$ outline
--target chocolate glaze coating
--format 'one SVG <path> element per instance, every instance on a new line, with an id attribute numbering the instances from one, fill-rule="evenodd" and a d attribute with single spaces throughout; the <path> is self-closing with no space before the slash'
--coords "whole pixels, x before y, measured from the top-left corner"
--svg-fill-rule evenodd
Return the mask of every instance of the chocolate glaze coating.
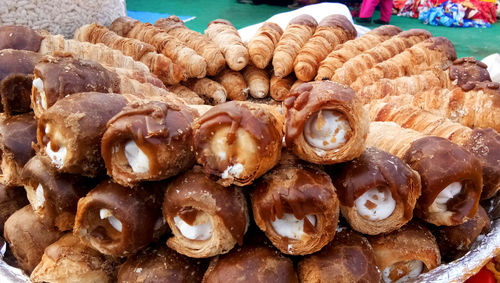
<path id="1" fill-rule="evenodd" d="M 36 132 L 37 122 L 34 118 L 33 113 L 27 113 L 10 117 L 0 120 L 0 147 L 2 154 L 2 159 L 6 158 L 12 160 L 22 168 L 30 158 L 34 156 L 35 152 L 32 147 L 32 143 L 36 141 Z"/>
<path id="2" fill-rule="evenodd" d="M 174 15 L 172 15 L 165 18 L 161 18 L 156 21 L 154 25 L 167 31 L 167 32 L 173 29 L 180 28 L 186 28 L 183 21 L 178 17 Z"/>
<path id="3" fill-rule="evenodd" d="M 25 190 L 21 187 L 9 187 L 4 185 L 0 182 L 0 235 L 4 235 L 4 224 L 9 217 L 16 211 L 29 204 L 26 194 Z"/>
<path id="4" fill-rule="evenodd" d="M 425 41 L 427 46 L 430 50 L 438 50 L 442 52 L 449 59 L 447 60 L 453 61 L 457 59 L 457 55 L 453 44 L 450 40 L 444 37 L 431 37 Z"/>
<path id="5" fill-rule="evenodd" d="M 115 19 L 111 24 L 109 28 L 111 30 L 121 36 L 127 37 L 125 36 L 132 30 L 136 23 L 140 22 L 136 20 L 126 16 L 122 16 Z"/>
<path id="6" fill-rule="evenodd" d="M 216 257 L 211 261 L 210 265 L 203 278 L 203 283 L 228 282 L 250 282 L 263 283 L 268 282 L 285 283 L 292 283 L 299 282 L 291 260 L 281 255 L 278 251 L 266 246 L 248 245 L 232 250 L 230 253 Z"/>
<path id="7" fill-rule="evenodd" d="M 424 36 L 427 38 L 433 37 L 432 36 L 432 35 L 429 31 L 422 29 L 409 29 L 411 30 L 407 30 L 403 31 L 396 36 L 403 37 L 420 36 Z"/>
<path id="8" fill-rule="evenodd" d="M 380 272 L 376 266 L 373 249 L 367 239 L 357 232 L 345 228 L 336 234 L 335 239 L 319 252 L 315 254 L 308 256 L 299 262 L 298 267 L 298 271 L 301 282 L 380 282 L 381 278 Z"/>
<path id="9" fill-rule="evenodd" d="M 348 36 L 348 38 L 355 38 L 357 34 L 357 32 L 352 23 L 344 15 L 338 14 L 333 14 L 324 18 L 319 22 L 318 27 L 324 26 L 333 27 L 337 27 L 343 29 Z"/>
<path id="10" fill-rule="evenodd" d="M 456 60 L 453 63 L 449 68 L 449 77 L 451 81 L 456 81 L 457 85 L 465 91 L 470 90 L 474 88 L 477 82 L 491 81 L 489 73 L 487 69 L 487 65 L 476 59 L 472 57 L 464 57 Z"/>
<path id="11" fill-rule="evenodd" d="M 394 36 L 402 32 L 401 28 L 391 25 L 383 25 L 381 26 L 376 28 L 372 30 L 372 32 L 382 36 Z"/>
<path id="12" fill-rule="evenodd" d="M 98 185 L 88 193 L 85 197 L 80 199 L 78 203 L 77 214 L 75 221 L 74 234 L 80 237 L 85 242 L 102 253 L 114 256 L 125 256 L 133 253 L 146 246 L 154 240 L 155 232 L 158 228 L 157 224 L 161 216 L 161 204 L 163 191 L 159 183 L 145 184 L 131 188 L 123 187 L 109 180 L 105 180 Z M 107 219 L 100 219 L 100 209 L 107 209 L 111 211 L 114 217 L 118 219 L 122 224 L 122 232 L 118 231 L 109 224 Z"/>
<path id="13" fill-rule="evenodd" d="M 463 186 L 461 193 L 447 203 L 447 210 L 454 212 L 450 219 L 455 225 L 461 224 L 469 218 L 473 217 L 476 213 L 482 189 L 482 174 L 480 161 L 470 153 L 463 148 L 458 146 L 443 138 L 430 136 L 422 138 L 413 142 L 403 158 L 414 170 L 418 171 L 421 177 L 422 187 L 422 194 L 417 203 L 416 214 L 421 218 L 426 219 L 429 215 L 428 209 L 438 195 L 445 187 L 454 182 L 461 182 Z"/>
<path id="14" fill-rule="evenodd" d="M 28 27 L 22 26 L 4 26 L 0 28 L 0 49 L 8 49 L 25 50 L 37 52 L 39 49 L 41 44 L 42 38 L 39 34 L 32 29 Z"/>
<path id="15" fill-rule="evenodd" d="M 31 51 L 9 49 L 5 49 L 0 51 L 0 81 L 3 81 L 8 75 L 15 74 L 23 74 L 27 75 L 32 74 L 36 63 L 43 57 L 39 54 Z"/>
<path id="16" fill-rule="evenodd" d="M 298 16 L 297 16 L 290 20 L 291 21 L 287 24 L 290 25 L 294 24 L 299 25 L 304 25 L 312 27 L 316 27 L 318 24 L 316 20 L 311 16 L 307 14 L 303 14 Z"/>

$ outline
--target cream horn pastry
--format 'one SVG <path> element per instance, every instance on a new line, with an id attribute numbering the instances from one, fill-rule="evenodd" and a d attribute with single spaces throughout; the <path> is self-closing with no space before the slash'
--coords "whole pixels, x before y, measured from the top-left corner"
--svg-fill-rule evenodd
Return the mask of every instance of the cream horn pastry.
<path id="1" fill-rule="evenodd" d="M 420 176 L 398 157 L 373 147 L 365 149 L 361 156 L 353 160 L 335 167 L 331 171 L 340 202 L 341 213 L 353 229 L 364 234 L 375 235 L 382 233 L 388 233 L 398 229 L 412 219 L 414 207 L 421 192 Z"/>
<path id="2" fill-rule="evenodd" d="M 24 167 L 21 175 L 28 198 L 35 214 L 46 222 L 56 227 L 62 231 L 72 230 L 74 225 L 75 218 L 78 200 L 86 195 L 95 184 L 93 181 L 79 175 L 60 173 L 51 166 L 49 157 L 37 155 L 29 160 Z"/>
<path id="3" fill-rule="evenodd" d="M 69 56 L 61 56 L 55 57 L 51 56 L 47 56 L 34 67 L 34 76 L 32 92 L 32 106 L 37 118 L 58 100 L 70 94 L 84 92 L 102 92 L 106 93 L 119 92 L 118 76 L 114 73 L 107 70 L 102 65 L 95 61 L 79 60 Z"/>
<path id="4" fill-rule="evenodd" d="M 376 263 L 382 274 L 383 282 L 399 282 L 416 277 L 420 274 L 429 271 L 438 266 L 441 262 L 440 252 L 435 239 L 431 232 L 421 224 L 415 222 L 411 222 L 400 229 L 388 234 L 383 234 L 376 236 L 368 237 L 374 251 Z"/>
<path id="5" fill-rule="evenodd" d="M 167 245 L 178 252 L 190 257 L 204 258 L 226 253 L 233 248 L 236 243 L 241 245 L 249 223 L 248 210 L 246 200 L 240 189 L 234 187 L 226 188 L 218 184 L 202 171 L 200 167 L 196 166 L 191 170 L 175 178 L 168 186 L 163 205 L 163 215 L 172 231 L 174 237 L 168 238 Z"/>
<path id="6" fill-rule="evenodd" d="M 275 107 L 256 103 L 231 101 L 214 107 L 197 119 L 193 124 L 195 149 L 197 157 L 197 162 L 203 165 L 205 172 L 221 177 L 221 183 L 225 186 L 232 184 L 240 186 L 248 185 L 278 163 L 280 157 L 283 137 L 283 117 Z"/>
<path id="7" fill-rule="evenodd" d="M 255 189 L 251 193 L 252 207 L 255 222 L 277 248 L 283 253 L 293 255 L 299 255 L 310 254 L 319 250 L 333 239 L 337 225 L 339 213 L 339 203 L 334 187 L 330 178 L 326 173 L 315 167 L 301 163 L 288 153 L 284 153 L 281 164 L 262 177 L 255 185 Z"/>
<path id="8" fill-rule="evenodd" d="M 75 221 L 74 233 L 84 242 L 104 254 L 120 257 L 132 254 L 144 247 L 157 238 L 166 230 L 161 213 L 162 190 L 161 184 L 151 183 L 146 183 L 130 188 L 122 186 L 110 180 L 104 180 L 93 189 L 83 198 L 78 201 L 77 213 Z"/>
<path id="9" fill-rule="evenodd" d="M 295 283 L 299 282 L 291 260 L 272 248 L 262 244 L 260 245 L 246 245 L 241 248 L 235 249 L 224 255 L 220 255 L 212 260 L 203 278 L 203 283 L 208 283 L 225 282 L 229 281 L 234 282 L 247 282 L 264 283 L 268 282 L 285 283 Z"/>
<path id="10" fill-rule="evenodd" d="M 469 250 L 480 234 L 484 234 L 490 231 L 490 220 L 484 208 L 480 205 L 475 216 L 462 224 L 455 226 L 438 227 L 433 231 L 440 249 L 443 260 L 450 261 L 457 259 L 465 255 Z"/>
<path id="11" fill-rule="evenodd" d="M 9 25 L 0 27 L 0 49 L 11 49 L 32 51 L 37 52 L 39 49 L 43 38 L 36 32 L 32 29 L 28 27 L 22 26 L 15 26 Z"/>
<path id="12" fill-rule="evenodd" d="M 346 228 L 342 228 L 336 235 L 334 240 L 319 252 L 305 257 L 298 263 L 297 271 L 299 276 L 300 282 L 308 283 L 309 282 L 337 282 L 341 283 L 356 282 L 369 282 L 378 283 L 381 279 L 381 275 L 375 263 L 375 257 L 374 252 L 368 240 L 360 234 Z"/>
<path id="13" fill-rule="evenodd" d="M 8 218 L 4 226 L 4 235 L 17 261 L 20 268 L 28 274 L 30 274 L 40 261 L 46 247 L 59 239 L 63 234 L 54 227 L 42 221 L 33 211 L 30 205 L 27 205 L 17 211 Z"/>
<path id="14" fill-rule="evenodd" d="M 415 215 L 429 223 L 448 226 L 461 224 L 475 215 L 482 190 L 482 173 L 480 161 L 464 148 L 456 145 L 444 138 L 433 136 L 427 136 L 409 129 L 404 129 L 392 122 L 372 122 L 367 140 L 367 145 L 376 147 L 397 156 L 407 163 L 412 169 L 418 172 L 421 178 L 422 192 L 414 211 Z"/>
<path id="15" fill-rule="evenodd" d="M 4 225 L 7 219 L 15 212 L 20 209 L 29 204 L 28 200 L 26 196 L 26 193 L 22 187 L 12 187 L 6 186 L 0 182 L 0 235 L 3 236 L 4 234 Z"/>
<path id="16" fill-rule="evenodd" d="M 101 152 L 109 175 L 118 183 L 124 186 L 131 186 L 145 180 L 161 180 L 178 174 L 192 167 L 195 162 L 195 157 L 192 138 L 193 134 L 191 125 L 197 113 L 186 106 L 180 104 L 153 101 L 140 104 L 132 104 L 126 107 L 109 121 L 102 139 Z"/>
<path id="17" fill-rule="evenodd" d="M 292 90 L 288 98 L 283 102 L 287 109 L 285 127 L 285 139 L 287 147 L 293 151 L 300 158 L 313 163 L 322 164 L 333 164 L 351 160 L 359 156 L 363 151 L 365 141 L 369 126 L 369 118 L 367 113 L 363 108 L 361 102 L 356 96 L 354 91 L 348 87 L 329 81 L 317 81 L 301 84 Z"/>
<path id="18" fill-rule="evenodd" d="M 170 282 L 189 283 L 200 282 L 206 269 L 206 264 L 198 259 L 193 259 L 177 253 L 163 244 L 160 246 L 156 245 L 145 249 L 129 257 L 119 268 L 117 280 L 118 283 L 131 283 L 135 282 L 139 283 L 156 282 Z"/>
<path id="19" fill-rule="evenodd" d="M 36 141 L 37 122 L 34 118 L 33 113 L 27 113 L 9 117 L 1 116 L 0 119 L 0 149 L 1 163 L 0 165 L 2 181 L 5 185 L 12 186 L 22 186 L 22 182 L 20 176 L 23 167 L 29 159 L 35 155 L 35 152 L 32 147 L 32 143 Z"/>
<path id="20" fill-rule="evenodd" d="M 70 95 L 59 100 L 42 114 L 38 120 L 37 139 L 37 150 L 41 154 L 49 157 L 53 166 L 62 172 L 85 175 L 90 177 L 98 175 L 104 168 L 104 163 L 100 152 L 101 140 L 106 128 L 106 124 L 114 115 L 118 114 L 127 103 L 127 99 L 119 94 L 90 92 Z"/>
<path id="21" fill-rule="evenodd" d="M 0 50 L 0 111 L 10 115 L 16 113 L 23 113 L 31 111 L 30 105 L 31 89 L 33 78 L 33 72 L 35 65 L 41 58 L 40 54 L 30 51 L 7 49 L 3 50 Z"/>
<path id="22" fill-rule="evenodd" d="M 89 283 L 97 282 L 108 283 L 115 282 L 115 263 L 113 259 L 102 254 L 81 242 L 79 238 L 69 233 L 67 233 L 57 241 L 47 247 L 40 262 L 33 271 L 30 276 L 31 282 L 39 282 L 68 283 L 72 282 Z"/>

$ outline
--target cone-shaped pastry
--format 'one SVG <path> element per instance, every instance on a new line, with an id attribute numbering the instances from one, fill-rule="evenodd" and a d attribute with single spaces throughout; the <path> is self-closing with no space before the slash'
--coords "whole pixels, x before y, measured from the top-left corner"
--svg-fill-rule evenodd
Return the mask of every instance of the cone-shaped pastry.
<path id="1" fill-rule="evenodd" d="M 37 122 L 34 118 L 33 113 L 26 113 L 10 117 L 0 116 L 0 152 L 1 160 L 0 171 L 3 184 L 10 186 L 23 186 L 20 176 L 22 169 L 28 160 L 36 154 L 32 147 L 32 143 L 36 141 L 36 132 Z"/>
<path id="2" fill-rule="evenodd" d="M 9 244 L 14 256 L 16 258 L 20 268 L 28 274 L 30 274 L 40 261 L 46 247 L 59 239 L 63 234 L 55 228 L 43 222 L 33 211 L 30 205 L 27 205 L 10 216 L 5 223 L 4 230 L 4 235 L 6 240 Z"/>
<path id="3" fill-rule="evenodd" d="M 216 257 L 211 262 L 203 278 L 203 283 L 238 282 L 247 282 L 264 283 L 268 282 L 285 283 L 295 283 L 299 282 L 292 261 L 281 254 L 272 248 L 265 245 L 245 245 L 244 247 L 232 250 L 230 253 Z"/>
<path id="4" fill-rule="evenodd" d="M 421 175 L 422 193 L 417 202 L 415 213 L 419 218 L 436 225 L 458 225 L 473 217 L 476 213 L 482 189 L 482 174 L 480 161 L 465 149 L 441 137 L 426 136 L 410 129 L 404 129 L 392 122 L 371 122 L 370 131 L 367 138 L 367 146 L 373 146 L 386 151 L 399 157 Z"/>
<path id="5" fill-rule="evenodd" d="M 347 161 L 357 157 L 363 152 L 365 139 L 368 132 L 369 122 L 368 115 L 357 98 L 353 90 L 345 86 L 329 81 L 316 81 L 302 84 L 292 90 L 290 97 L 285 100 L 284 104 L 287 108 L 285 132 L 287 146 L 299 157 L 310 162 L 320 164 L 332 164 Z"/>
<path id="6" fill-rule="evenodd" d="M 106 129 L 106 123 L 126 105 L 127 101 L 124 97 L 118 94 L 100 93 L 78 93 L 61 99 L 43 113 L 38 121 L 37 140 L 38 152 L 51 158 L 53 166 L 63 172 L 93 176 L 98 175 L 105 167 L 100 153 L 101 139 Z"/>
<path id="7" fill-rule="evenodd" d="M 106 283 L 111 282 L 115 282 L 115 264 L 111 258 L 105 256 L 81 242 L 79 238 L 69 233 L 68 233 L 46 248 L 40 262 L 33 271 L 30 277 L 31 282 L 54 282 L 52 283 L 75 282 L 88 283 L 99 282 Z"/>
<path id="8" fill-rule="evenodd" d="M 226 90 L 223 85 L 215 81 L 205 77 L 198 79 L 191 79 L 183 83 L 186 86 L 192 90 L 205 100 L 206 104 L 210 104 L 213 105 L 222 103 L 226 102 L 227 94 Z"/>
<path id="9" fill-rule="evenodd" d="M 227 94 L 227 98 L 230 100 L 246 100 L 249 90 L 247 83 L 241 72 L 230 70 L 232 69 L 225 69 L 219 73 L 215 78 L 216 81 L 222 85 L 225 89 Z"/>
<path id="10" fill-rule="evenodd" d="M 101 152 L 109 175 L 118 183 L 124 186 L 131 186 L 145 180 L 161 180 L 176 175 L 185 170 L 192 167 L 195 162 L 195 156 L 193 147 L 191 123 L 197 113 L 186 106 L 172 103 L 153 102 L 138 104 L 133 104 L 126 107 L 109 121 L 101 142 Z"/>
<path id="11" fill-rule="evenodd" d="M 205 103 L 203 98 L 201 98 L 198 94 L 187 87 L 183 85 L 179 84 L 175 85 L 166 87 L 168 91 L 183 99 L 186 103 L 194 105 L 202 105 Z"/>
<path id="12" fill-rule="evenodd" d="M 42 39 L 40 35 L 29 27 L 21 26 L 2 26 L 0 29 L 0 49 L 8 49 L 25 50 L 37 52 L 39 50 Z"/>
<path id="13" fill-rule="evenodd" d="M 208 111 L 195 121 L 193 127 L 195 133 L 194 140 L 198 163 L 204 166 L 205 172 L 222 177 L 221 183 L 226 186 L 232 183 L 241 186 L 251 184 L 257 178 L 273 167 L 279 161 L 283 136 L 282 130 L 283 126 L 283 117 L 274 107 L 256 103 L 231 101 L 214 107 Z"/>
<path id="14" fill-rule="evenodd" d="M 4 224 L 9 217 L 16 211 L 20 209 L 29 204 L 28 200 L 26 196 L 26 193 L 22 187 L 9 187 L 4 185 L 0 182 L 0 235 L 4 236 Z"/>
<path id="15" fill-rule="evenodd" d="M 255 190 L 251 192 L 252 205 L 255 222 L 271 241 L 282 253 L 294 255 L 310 254 L 319 250 L 333 239 L 338 220 L 339 204 L 335 189 L 329 176 L 318 168 L 301 163 L 297 158 L 289 153 L 284 153 L 280 164 L 260 179 L 255 186 Z"/>
<path id="16" fill-rule="evenodd" d="M 490 220 L 486 212 L 482 206 L 479 206 L 476 215 L 463 224 L 454 226 L 439 227 L 433 231 L 440 249 L 443 260 L 450 261 L 457 259 L 465 255 L 469 250 L 480 234 L 488 233 L 490 229 Z"/>
<path id="17" fill-rule="evenodd" d="M 250 59 L 255 66 L 261 69 L 263 69 L 267 67 L 273 56 L 274 50 L 282 35 L 283 31 L 281 27 L 277 24 L 270 22 L 264 22 L 255 35 L 250 39 L 248 43 L 248 47 Z"/>
<path id="18" fill-rule="evenodd" d="M 28 161 L 24 167 L 21 175 L 28 198 L 35 213 L 38 217 L 42 218 L 45 222 L 57 227 L 60 231 L 73 230 L 78 200 L 86 195 L 95 184 L 90 180 L 81 176 L 57 172 L 50 164 L 50 159 L 45 156 L 41 156 L 37 155 Z"/>
<path id="19" fill-rule="evenodd" d="M 119 267 L 117 283 L 130 283 L 135 282 L 139 283 L 156 282 L 168 282 L 191 283 L 200 282 L 207 266 L 199 260 L 192 259 L 177 253 L 164 245 L 149 247 L 132 256 L 128 257 L 126 261 Z"/>
<path id="20" fill-rule="evenodd" d="M 303 81 L 310 81 L 316 76 L 319 65 L 322 60 L 326 58 L 329 53 L 343 43 L 356 37 L 357 33 L 351 21 L 341 14 L 332 14 L 322 19 L 318 25 L 313 35 L 300 50 L 294 62 L 294 69 L 296 77 Z"/>
<path id="21" fill-rule="evenodd" d="M 123 187 L 109 180 L 104 180 L 83 198 L 79 199 L 74 230 L 74 234 L 80 237 L 82 241 L 105 254 L 115 256 L 125 256 L 131 254 L 148 245 L 151 241 L 160 236 L 165 229 L 161 215 L 162 190 L 159 184 L 144 184 L 131 188 Z"/>
<path id="22" fill-rule="evenodd" d="M 270 95 L 274 100 L 278 101 L 282 101 L 288 97 L 293 84 L 297 79 L 296 78 L 293 74 L 291 74 L 283 78 L 280 78 L 276 76 L 272 75 L 270 79 Z"/>
<path id="23" fill-rule="evenodd" d="M 351 161 L 332 168 L 331 173 L 339 197 L 341 212 L 353 229 L 364 234 L 375 235 L 382 233 L 388 233 L 398 229 L 412 219 L 414 207 L 421 192 L 420 176 L 399 158 L 386 152 L 370 147 L 365 150 L 361 156 Z"/>
<path id="24" fill-rule="evenodd" d="M 401 32 L 401 28 L 391 25 L 383 25 L 374 29 L 355 39 L 350 40 L 335 48 L 322 62 L 321 60 L 315 80 L 329 80 L 337 69 L 341 67 L 345 62 L 354 57 L 384 41 L 387 40 Z"/>
<path id="25" fill-rule="evenodd" d="M 483 186 L 481 198 L 485 199 L 493 197 L 500 188 L 500 135 L 494 130 L 490 128 L 482 129 L 472 129 L 450 120 L 421 109 L 405 102 L 414 99 L 410 96 L 402 95 L 395 97 L 386 97 L 383 102 L 373 101 L 368 107 L 372 120 L 381 121 L 390 121 L 395 122 L 406 128 L 410 128 L 425 134 L 438 136 L 449 139 L 452 142 L 465 148 L 480 160 L 482 166 Z"/>
<path id="26" fill-rule="evenodd" d="M 406 279 L 410 279 L 430 270 L 438 266 L 441 262 L 440 253 L 435 239 L 431 232 L 421 224 L 412 222 L 389 234 L 382 234 L 377 236 L 369 237 L 368 239 L 374 250 L 376 263 L 382 274 L 383 281 L 387 283 Z"/>
<path id="27" fill-rule="evenodd" d="M 298 263 L 298 271 L 300 282 L 308 283 L 311 282 L 337 282 L 341 283 L 358 282 L 377 283 L 381 281 L 381 276 L 380 272 L 376 266 L 374 252 L 368 240 L 357 232 L 344 228 L 336 234 L 335 239 L 319 252 L 315 254 L 307 256 Z"/>
<path id="28" fill-rule="evenodd" d="M 30 104 L 31 89 L 33 77 L 33 70 L 37 62 L 41 59 L 41 55 L 31 51 L 27 51 L 7 49 L 3 50 L 0 50 L 0 111 L 10 115 L 14 113 L 23 113 L 31 111 Z"/>
<path id="29" fill-rule="evenodd" d="M 265 69 L 260 69 L 253 65 L 249 64 L 246 68 L 241 71 L 247 84 L 249 88 L 249 92 L 252 97 L 257 98 L 264 98 L 269 92 L 269 87 L 270 85 L 268 71 Z"/>
<path id="30" fill-rule="evenodd" d="M 191 170 L 177 177 L 170 183 L 166 192 L 163 207 L 163 215 L 170 227 L 174 236 L 167 241 L 168 246 L 180 253 L 191 257 L 204 258 L 226 253 L 237 243 L 241 245 L 249 223 L 248 210 L 246 200 L 239 188 L 226 188 L 218 184 L 197 166 Z"/>

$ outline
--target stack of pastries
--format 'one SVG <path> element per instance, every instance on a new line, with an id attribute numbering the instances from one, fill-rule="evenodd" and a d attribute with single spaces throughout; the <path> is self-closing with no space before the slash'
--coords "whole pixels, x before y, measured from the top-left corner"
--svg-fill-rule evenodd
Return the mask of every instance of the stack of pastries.
<path id="1" fill-rule="evenodd" d="M 243 42 L 234 26 L 227 20 L 213 20 L 203 34 L 188 29 L 175 15 L 150 24 L 125 17 L 118 18 L 108 28 L 95 23 L 80 27 L 72 39 L 20 26 L 0 26 L 0 145 L 1 161 L 0 207 L 3 236 L 17 265 L 36 282 L 274 282 L 395 282 L 415 277 L 466 254 L 479 235 L 490 230 L 490 217 L 482 206 L 497 195 L 500 183 L 500 85 L 491 81 L 485 65 L 472 58 L 457 58 L 452 42 L 419 29 L 403 31 L 394 26 L 382 26 L 358 37 L 352 23 L 342 15 L 329 15 L 319 22 L 309 15 L 299 15 L 284 28 L 266 21 L 249 42 Z"/>

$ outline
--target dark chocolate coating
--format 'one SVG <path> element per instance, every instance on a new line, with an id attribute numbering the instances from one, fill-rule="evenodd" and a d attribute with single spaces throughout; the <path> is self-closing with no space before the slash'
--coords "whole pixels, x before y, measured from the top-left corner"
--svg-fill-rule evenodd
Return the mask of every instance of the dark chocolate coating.
<path id="1" fill-rule="evenodd" d="M 4 26 L 0 28 L 0 49 L 8 49 L 25 50 L 37 52 L 39 51 L 42 39 L 40 35 L 32 29 L 28 27 L 22 26 Z"/>
<path id="2" fill-rule="evenodd" d="M 296 24 L 297 25 L 304 25 L 312 27 L 316 27 L 318 24 L 316 20 L 311 16 L 307 14 L 304 14 L 297 16 L 290 20 L 289 24 L 288 25 Z"/>
<path id="3" fill-rule="evenodd" d="M 4 224 L 9 217 L 16 211 L 29 204 L 28 200 L 26 196 L 26 193 L 23 187 L 9 187 L 4 185 L 0 182 L 0 235 L 3 236 L 4 232 Z"/>
<path id="4" fill-rule="evenodd" d="M 146 184 L 130 188 L 124 187 L 115 183 L 110 180 L 103 181 L 93 189 L 83 198 L 79 200 L 78 205 L 74 231 L 75 235 L 77 235 L 85 242 L 96 249 L 105 254 L 115 256 L 125 256 L 131 254 L 148 245 L 154 238 L 158 220 L 161 219 L 161 204 L 163 192 L 160 184 Z M 100 209 L 107 209 L 111 211 L 114 217 L 118 219 L 122 224 L 122 232 L 118 231 L 109 224 L 107 219 L 100 219 Z"/>
<path id="5" fill-rule="evenodd" d="M 165 18 L 161 18 L 156 21 L 154 25 L 164 30 L 169 31 L 178 28 L 186 28 L 183 21 L 178 17 L 174 15 L 172 15 Z"/>
<path id="6" fill-rule="evenodd" d="M 319 22 L 318 27 L 325 26 L 332 27 L 336 27 L 344 30 L 344 31 L 348 36 L 348 38 L 353 39 L 357 36 L 357 32 L 353 25 L 344 15 L 338 14 L 333 14 L 324 18 Z"/>
<path id="7" fill-rule="evenodd" d="M 263 283 L 268 282 L 285 283 L 293 283 L 298 282 L 297 276 L 294 269 L 292 261 L 282 255 L 277 251 L 267 246 L 247 245 L 243 247 L 234 249 L 227 254 L 219 256 L 213 259 L 203 278 L 203 283 L 238 282 L 248 282 Z"/>
<path id="8" fill-rule="evenodd" d="M 402 32 L 401 28 L 391 25 L 383 25 L 381 26 L 376 28 L 372 30 L 372 32 L 382 36 L 394 36 Z"/>
<path id="9" fill-rule="evenodd" d="M 35 152 L 32 147 L 32 143 L 36 141 L 36 132 L 37 122 L 34 118 L 33 113 L 26 113 L 19 115 L 8 117 L 0 121 L 0 148 L 2 152 L 2 158 L 12 159 L 21 168 L 25 165 L 28 160 L 34 156 Z"/>
<path id="10" fill-rule="evenodd" d="M 470 90 L 474 88 L 477 82 L 491 81 L 489 73 L 487 69 L 487 65 L 476 59 L 472 57 L 464 57 L 456 60 L 453 63 L 449 68 L 449 77 L 451 81 L 456 81 L 457 85 L 465 91 Z"/>
<path id="11" fill-rule="evenodd" d="M 453 61 L 457 59 L 457 55 L 453 44 L 450 40 L 444 37 L 432 37 L 424 41 L 427 47 L 432 50 L 438 50 L 444 54 L 448 60 Z"/>

